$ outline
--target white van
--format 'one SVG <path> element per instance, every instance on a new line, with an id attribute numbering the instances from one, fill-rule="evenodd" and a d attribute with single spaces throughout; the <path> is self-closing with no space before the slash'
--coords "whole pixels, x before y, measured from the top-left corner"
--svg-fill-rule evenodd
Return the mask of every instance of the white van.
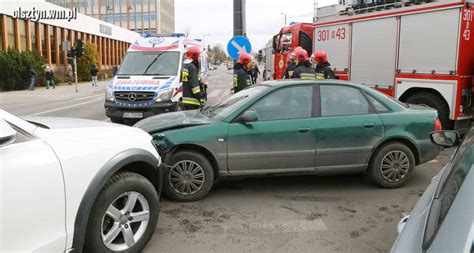
<path id="1" fill-rule="evenodd" d="M 144 34 L 130 46 L 120 66 L 112 79 L 107 86 L 105 104 L 106 115 L 110 118 L 112 122 L 122 123 L 126 120 L 137 120 L 158 114 L 179 110 L 178 102 L 182 99 L 182 84 L 180 80 L 182 65 L 187 47 L 196 46 L 201 47 L 201 52 L 200 67 L 202 82 L 207 85 L 208 77 L 208 67 L 207 54 L 203 51 L 201 42 L 196 40 L 186 38 L 183 34 Z"/>

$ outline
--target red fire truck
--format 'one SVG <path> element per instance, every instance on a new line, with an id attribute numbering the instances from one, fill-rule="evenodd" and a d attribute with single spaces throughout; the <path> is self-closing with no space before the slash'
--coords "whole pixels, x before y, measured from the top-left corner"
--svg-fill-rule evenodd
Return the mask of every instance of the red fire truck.
<path id="1" fill-rule="evenodd" d="M 318 16 L 318 22 L 313 25 L 313 50 L 324 50 L 328 55 L 332 67 L 339 78 L 365 84 L 389 95 L 403 102 L 426 105 L 437 109 L 444 128 L 464 128 L 468 126 L 472 117 L 471 102 L 474 67 L 474 34 L 470 35 L 473 24 L 474 9 L 468 1 L 441 0 L 439 1 L 422 3 L 398 2 L 384 3 L 383 5 L 367 4 L 352 6 L 330 6 L 322 12 L 324 16 Z M 276 36 L 276 49 L 281 48 L 283 34 L 295 34 L 307 31 L 291 26 Z M 279 55 L 279 51 L 275 49 L 275 70 L 279 67 L 277 59 L 284 58 L 285 54 Z M 281 76 L 275 75 L 275 80 Z"/>

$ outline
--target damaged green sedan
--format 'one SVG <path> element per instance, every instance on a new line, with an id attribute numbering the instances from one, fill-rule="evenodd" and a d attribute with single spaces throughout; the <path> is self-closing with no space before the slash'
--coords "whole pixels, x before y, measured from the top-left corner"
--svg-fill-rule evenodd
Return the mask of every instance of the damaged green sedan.
<path id="1" fill-rule="evenodd" d="M 441 149 L 430 142 L 429 133 L 441 129 L 436 110 L 426 107 L 403 104 L 374 90 L 361 85 L 338 81 L 294 81 L 267 82 L 242 91 L 214 106 L 195 111 L 168 113 L 144 119 L 135 125 L 151 134 L 156 147 L 164 162 L 169 165 L 169 171 L 165 174 L 163 191 L 170 198 L 180 201 L 196 201 L 206 196 L 217 179 L 234 176 L 314 174 L 366 173 L 374 183 L 381 187 L 388 188 L 400 187 L 413 175 L 415 166 L 429 161 L 437 157 Z"/>

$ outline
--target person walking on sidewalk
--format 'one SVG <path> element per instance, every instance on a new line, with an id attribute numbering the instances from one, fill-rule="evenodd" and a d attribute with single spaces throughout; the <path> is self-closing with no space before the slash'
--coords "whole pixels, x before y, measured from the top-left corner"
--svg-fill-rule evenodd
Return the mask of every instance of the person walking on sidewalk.
<path id="1" fill-rule="evenodd" d="M 72 85 L 74 73 L 73 74 L 72 66 L 70 65 L 68 65 L 67 72 L 68 85 Z"/>
<path id="2" fill-rule="evenodd" d="M 36 73 L 33 69 L 31 65 L 29 65 L 27 70 L 27 74 L 29 85 L 29 89 L 30 91 L 34 90 L 34 86 L 36 78 Z"/>
<path id="3" fill-rule="evenodd" d="M 98 73 L 99 71 L 96 65 L 94 64 L 90 71 L 90 73 L 92 77 L 92 86 L 96 86 L 97 88 Z"/>
<path id="4" fill-rule="evenodd" d="M 52 85 L 54 90 L 55 88 L 55 74 L 53 70 L 51 69 L 49 65 L 47 65 L 45 69 L 46 71 L 45 70 L 46 79 L 47 89 L 49 89 L 50 85 Z"/>

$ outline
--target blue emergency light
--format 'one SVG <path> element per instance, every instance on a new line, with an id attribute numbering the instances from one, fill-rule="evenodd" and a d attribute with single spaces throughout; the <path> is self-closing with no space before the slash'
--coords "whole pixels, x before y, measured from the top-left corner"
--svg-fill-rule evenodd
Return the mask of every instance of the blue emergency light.
<path id="1" fill-rule="evenodd" d="M 153 34 L 147 33 L 143 33 L 139 35 L 144 38 L 153 37 L 183 37 L 186 35 L 183 33 L 178 33 L 162 34 Z"/>

